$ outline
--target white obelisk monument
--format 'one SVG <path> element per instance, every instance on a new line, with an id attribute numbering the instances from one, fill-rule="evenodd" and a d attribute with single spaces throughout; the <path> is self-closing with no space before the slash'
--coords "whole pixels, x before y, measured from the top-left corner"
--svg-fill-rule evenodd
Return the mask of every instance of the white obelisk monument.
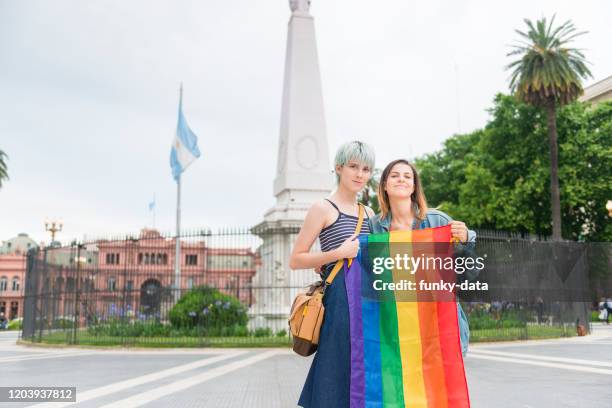
<path id="1" fill-rule="evenodd" d="M 316 280 L 317 276 L 312 270 L 292 271 L 289 267 L 289 258 L 295 238 L 311 204 L 329 194 L 333 185 L 333 174 L 329 159 L 321 81 L 319 69 L 313 17 L 309 14 L 310 0 L 290 0 L 291 15 L 289 22 L 286 53 L 280 131 L 276 174 L 273 189 L 277 204 L 265 213 L 264 221 L 251 229 L 264 240 L 260 248 L 261 262 L 253 281 L 255 304 L 250 308 L 251 327 L 269 327 L 276 331 L 287 328 L 287 316 L 294 296 L 300 289 Z"/>

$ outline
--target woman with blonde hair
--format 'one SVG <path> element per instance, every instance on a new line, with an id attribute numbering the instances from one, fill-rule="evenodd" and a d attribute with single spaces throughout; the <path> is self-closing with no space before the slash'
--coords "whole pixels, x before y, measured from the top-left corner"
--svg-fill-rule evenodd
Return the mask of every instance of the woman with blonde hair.
<path id="1" fill-rule="evenodd" d="M 323 280 L 327 277 L 337 260 L 356 257 L 359 249 L 358 234 L 368 234 L 371 230 L 370 219 L 374 212 L 369 208 L 365 208 L 364 220 L 359 233 L 355 233 L 358 221 L 359 205 L 357 201 L 358 194 L 365 188 L 372 174 L 375 158 L 373 149 L 364 143 L 357 141 L 352 141 L 341 146 L 335 156 L 335 168 L 337 183 L 337 188 L 331 196 L 313 204 L 307 214 L 302 227 L 296 239 L 290 261 L 291 269 L 321 268 Z M 325 309 L 325 319 L 321 328 L 318 349 L 314 357 L 299 400 L 298 405 L 305 408 L 336 408 L 349 406 L 350 371 L 350 342 L 348 304 L 343 270 L 341 269 L 331 284 L 326 290 L 323 302 Z M 311 248 L 318 237 L 322 252 L 311 252 Z"/>

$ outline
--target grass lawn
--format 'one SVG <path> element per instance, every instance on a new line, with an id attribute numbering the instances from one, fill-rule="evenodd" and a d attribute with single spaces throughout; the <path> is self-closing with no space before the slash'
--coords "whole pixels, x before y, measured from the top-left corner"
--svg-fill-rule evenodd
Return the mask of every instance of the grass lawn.
<path id="1" fill-rule="evenodd" d="M 176 337 L 129 337 L 97 336 L 89 334 L 85 331 L 81 331 L 77 335 L 78 344 L 86 346 L 107 346 L 150 347 L 243 347 L 287 347 L 291 345 L 289 337 L 192 337 L 188 336 Z M 72 338 L 72 331 L 67 332 L 56 332 L 43 334 L 41 343 L 49 344 L 67 344 Z"/>
<path id="2" fill-rule="evenodd" d="M 498 341 L 537 339 L 568 337 L 575 336 L 576 332 L 573 327 L 545 326 L 532 325 L 525 328 L 486 329 L 474 330 L 470 330 L 470 342 L 473 343 L 479 342 Z"/>
<path id="3" fill-rule="evenodd" d="M 98 336 L 90 334 L 84 329 L 80 329 L 78 333 L 78 344 L 85 346 L 130 347 L 248 347 L 288 347 L 292 344 L 288 337 L 193 337 L 188 336 L 176 337 L 126 337 Z M 471 330 L 470 337 L 470 343 L 497 341 L 503 341 L 567 337 L 576 335 L 574 327 L 542 326 L 534 325 L 522 328 L 488 329 Z M 68 344 L 74 334 L 71 330 L 46 333 L 42 336 L 41 343 L 58 345 Z"/>

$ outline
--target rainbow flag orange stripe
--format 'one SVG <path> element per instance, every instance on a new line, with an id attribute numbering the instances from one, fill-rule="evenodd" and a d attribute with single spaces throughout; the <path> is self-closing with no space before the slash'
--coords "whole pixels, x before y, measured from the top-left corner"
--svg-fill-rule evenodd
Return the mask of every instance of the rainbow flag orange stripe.
<path id="1" fill-rule="evenodd" d="M 346 284 L 349 306 L 351 349 L 350 406 L 354 408 L 376 407 L 385 408 L 462 408 L 470 406 L 468 390 L 461 351 L 456 304 L 453 295 L 451 301 L 437 301 L 434 293 L 417 290 L 403 293 L 400 298 L 394 291 L 379 292 L 374 289 L 373 282 L 377 278 L 386 283 L 408 281 L 416 282 L 427 278 L 428 271 L 411 272 L 394 268 L 377 275 L 372 274 L 370 260 L 376 257 L 395 258 L 397 254 L 411 256 L 413 245 L 438 242 L 447 243 L 451 240 L 450 226 L 370 235 L 360 239 L 360 254 L 345 272 Z"/>

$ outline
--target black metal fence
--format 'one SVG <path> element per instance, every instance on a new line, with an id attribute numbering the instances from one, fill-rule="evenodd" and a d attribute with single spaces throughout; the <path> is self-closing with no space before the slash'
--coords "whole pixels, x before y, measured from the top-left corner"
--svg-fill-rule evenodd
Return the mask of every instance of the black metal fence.
<path id="1" fill-rule="evenodd" d="M 67 246 L 50 247 L 28 253 L 22 338 L 34 342 L 93 345 L 154 346 L 261 346 L 288 345 L 290 341 L 286 319 L 293 296 L 318 277 L 311 271 L 289 271 L 286 261 L 291 250 L 290 237 L 299 232 L 296 227 L 261 231 L 243 228 L 193 231 L 180 236 L 180 277 L 175 267 L 175 237 L 161 234 L 154 230 L 144 230 L 138 235 L 76 242 Z M 544 297 L 530 295 L 523 298 L 470 299 L 467 295 L 462 303 L 469 316 L 473 340 L 498 340 L 564 336 L 574 335 L 577 322 L 589 328 L 590 312 L 588 303 L 579 299 Z M 488 231 L 479 231 L 479 243 L 517 243 L 522 245 L 539 241 L 535 237 Z M 588 286 L 587 271 L 583 266 L 578 272 L 580 284 Z M 517 264 L 515 272 L 529 274 L 524 265 Z"/>

